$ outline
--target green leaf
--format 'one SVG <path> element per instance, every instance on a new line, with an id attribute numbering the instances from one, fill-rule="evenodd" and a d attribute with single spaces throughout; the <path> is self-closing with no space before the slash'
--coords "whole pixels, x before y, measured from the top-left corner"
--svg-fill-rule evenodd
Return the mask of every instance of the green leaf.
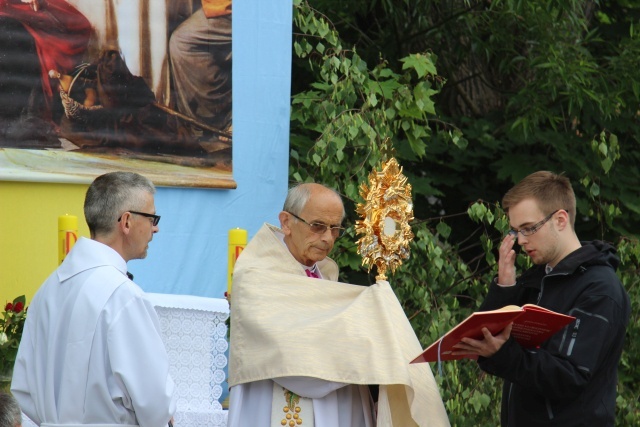
<path id="1" fill-rule="evenodd" d="M 368 104 L 375 108 L 378 103 L 377 97 L 376 97 L 375 93 L 370 93 L 368 97 Z"/>
<path id="2" fill-rule="evenodd" d="M 413 69 L 415 70 L 419 78 L 425 77 L 428 74 L 437 75 L 437 71 L 435 66 L 431 60 L 429 56 L 418 53 L 419 54 L 411 54 L 407 57 L 400 60 L 403 62 L 402 70 Z"/>
<path id="3" fill-rule="evenodd" d="M 606 157 L 608 153 L 608 149 L 607 145 L 603 142 L 601 142 L 598 147 L 599 150 L 602 155 Z"/>
<path id="4" fill-rule="evenodd" d="M 449 236 L 451 232 L 451 227 L 448 226 L 445 222 L 441 221 L 436 225 L 436 229 L 439 234 L 446 240 Z"/>

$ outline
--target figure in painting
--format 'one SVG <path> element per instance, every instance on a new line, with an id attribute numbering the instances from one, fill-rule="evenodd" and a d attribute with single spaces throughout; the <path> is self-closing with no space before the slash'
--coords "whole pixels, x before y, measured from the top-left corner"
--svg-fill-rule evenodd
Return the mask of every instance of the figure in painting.
<path id="1" fill-rule="evenodd" d="M 103 152 L 106 150 L 117 153 L 119 149 L 150 154 L 204 154 L 202 148 L 192 139 L 179 137 L 177 133 L 177 119 L 171 115 L 171 111 L 156 103 L 154 95 L 144 79 L 131 73 L 119 51 L 113 47 L 102 50 L 97 60 L 90 64 L 82 64 L 72 76 L 58 73 L 57 70 L 51 70 L 51 76 L 60 79 L 60 95 L 65 114 L 60 127 L 61 135 L 70 140 L 81 149 Z"/>
<path id="2" fill-rule="evenodd" d="M 76 9 L 65 0 L 0 0 L 0 125 L 0 141 L 19 141 L 25 145 L 49 144 L 56 132 L 55 123 L 63 113 L 57 94 L 57 81 L 49 79 L 49 69 L 56 69 L 63 73 L 70 73 L 78 63 L 82 62 L 87 49 L 92 30 L 89 21 Z"/>
<path id="3" fill-rule="evenodd" d="M 232 35 L 231 0 L 202 0 L 202 8 L 197 10 L 172 33 L 169 44 L 172 73 L 176 104 L 178 111 L 203 123 L 226 133 L 230 132 L 232 108 L 231 91 L 232 87 L 231 46 Z M 189 131 L 201 141 L 209 141 L 213 138 L 218 139 L 226 135 L 191 125 Z"/>

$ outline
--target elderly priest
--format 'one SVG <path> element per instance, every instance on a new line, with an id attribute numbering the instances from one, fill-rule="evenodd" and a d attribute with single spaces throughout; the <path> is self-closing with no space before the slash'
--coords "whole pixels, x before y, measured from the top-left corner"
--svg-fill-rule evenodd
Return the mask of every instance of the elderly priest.
<path id="1" fill-rule="evenodd" d="M 231 304 L 231 340 L 229 382 L 231 386 L 229 427 L 312 426 L 318 427 L 425 426 L 450 426 L 433 376 L 427 364 L 408 364 L 422 348 L 388 282 L 380 282 L 367 288 L 338 282 L 337 264 L 327 256 L 341 232 L 344 209 L 340 195 L 323 185 L 306 183 L 291 188 L 279 217 L 281 228 L 265 224 L 240 255 L 234 271 Z M 373 402 L 368 385 L 379 385 L 378 402 Z"/>

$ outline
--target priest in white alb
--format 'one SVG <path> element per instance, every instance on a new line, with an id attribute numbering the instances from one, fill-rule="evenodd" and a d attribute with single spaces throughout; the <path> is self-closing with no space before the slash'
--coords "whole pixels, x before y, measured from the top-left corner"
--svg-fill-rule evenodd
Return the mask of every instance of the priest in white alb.
<path id="1" fill-rule="evenodd" d="M 23 412 L 39 426 L 76 427 L 82 425 L 124 427 L 128 426 L 166 427 L 176 409 L 175 385 L 169 373 L 168 357 L 160 333 L 159 322 L 154 308 L 126 270 L 128 260 L 146 258 L 149 243 L 158 229 L 159 216 L 155 214 L 154 185 L 147 178 L 133 172 L 110 172 L 96 178 L 87 191 L 84 207 L 85 216 L 92 238 L 81 238 L 74 246 L 62 263 L 41 286 L 30 305 L 13 373 L 11 391 L 18 401 Z"/>
<path id="2" fill-rule="evenodd" d="M 413 427 L 449 426 L 448 418 L 430 367 L 426 364 L 408 364 L 422 349 L 397 299 L 386 281 L 367 287 L 337 282 L 338 266 L 328 255 L 342 230 L 344 211 L 342 200 L 336 192 L 322 185 L 307 183 L 291 188 L 279 217 L 281 228 L 265 224 L 241 253 L 234 270 L 231 303 L 231 327 L 229 377 L 230 391 L 229 427 L 309 426 L 314 427 Z M 379 386 L 377 402 L 373 401 L 369 386 Z"/>

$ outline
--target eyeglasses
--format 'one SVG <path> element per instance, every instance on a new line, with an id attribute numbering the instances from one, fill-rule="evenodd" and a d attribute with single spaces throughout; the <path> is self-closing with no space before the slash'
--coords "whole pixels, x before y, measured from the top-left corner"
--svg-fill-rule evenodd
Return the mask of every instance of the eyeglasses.
<path id="1" fill-rule="evenodd" d="M 286 211 L 291 215 L 297 219 L 301 221 L 310 227 L 310 229 L 313 233 L 320 234 L 324 234 L 329 228 L 331 231 L 331 235 L 335 238 L 340 237 L 344 233 L 345 229 L 340 226 L 331 226 L 321 223 L 316 222 L 310 223 L 293 213 Z"/>
<path id="2" fill-rule="evenodd" d="M 509 230 L 509 234 L 510 234 L 517 238 L 517 234 L 520 233 L 524 236 L 530 236 L 534 234 L 546 223 L 551 219 L 553 215 L 560 211 L 562 209 L 558 209 L 551 213 L 542 220 L 535 224 L 529 227 L 525 227 L 518 230 L 514 229 Z"/>
<path id="3" fill-rule="evenodd" d="M 141 212 L 129 210 L 128 212 L 132 214 L 135 214 L 149 218 L 153 219 L 152 220 L 151 222 L 153 226 L 157 226 L 160 220 L 161 216 L 158 215 Z M 120 217 L 119 219 L 118 217 L 118 222 L 120 222 L 122 217 Z"/>

